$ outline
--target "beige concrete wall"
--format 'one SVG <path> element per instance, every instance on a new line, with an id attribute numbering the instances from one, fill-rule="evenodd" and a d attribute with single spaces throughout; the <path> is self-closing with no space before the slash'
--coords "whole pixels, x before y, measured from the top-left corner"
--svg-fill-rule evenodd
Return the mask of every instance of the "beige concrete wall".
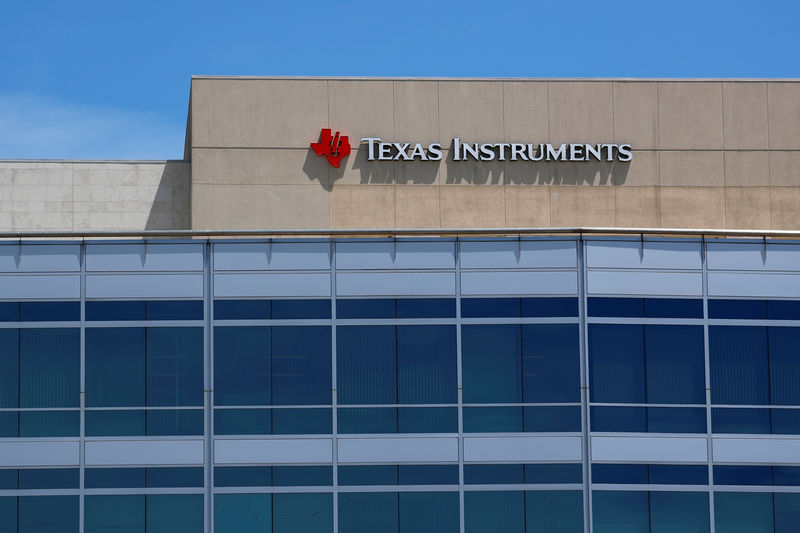
<path id="1" fill-rule="evenodd" d="M 191 93 L 192 223 L 193 229 L 538 227 L 545 226 L 593 226 L 800 229 L 800 82 L 769 81 L 390 80 L 194 78 Z M 446 149 L 454 136 L 468 142 L 631 143 L 636 153 L 631 163 L 454 162 L 448 155 L 441 162 L 368 162 L 360 138 L 380 136 L 386 141 L 440 142 Z M 308 149 L 324 126 L 349 135 L 354 151 L 337 170 Z"/>
<path id="2" fill-rule="evenodd" d="M 182 161 L 156 162 L 16 161 L 0 161 L 0 231 L 60 231 L 178 229 L 188 229 L 190 217 L 190 164 Z"/>

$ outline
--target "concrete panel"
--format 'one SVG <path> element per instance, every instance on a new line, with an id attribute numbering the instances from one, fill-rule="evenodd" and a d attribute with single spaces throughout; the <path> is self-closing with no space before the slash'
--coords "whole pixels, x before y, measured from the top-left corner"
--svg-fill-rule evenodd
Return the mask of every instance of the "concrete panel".
<path id="1" fill-rule="evenodd" d="M 491 180 L 491 184 L 500 183 L 509 186 L 518 186 L 522 185 L 527 186 L 536 185 L 543 186 L 555 184 L 554 180 L 553 171 L 554 164 L 549 162 L 515 161 L 507 160 L 502 170 L 502 180 L 499 174 L 496 179 Z"/>
<path id="2" fill-rule="evenodd" d="M 723 148 L 723 139 L 722 84 L 718 82 L 658 82 L 659 147 L 664 150 L 701 149 L 719 150 Z"/>
<path id="3" fill-rule="evenodd" d="M 586 142 L 595 143 L 612 142 L 614 135 L 612 82 L 596 81 L 573 81 L 567 82 L 549 81 L 549 142 L 555 144 L 575 142 Z"/>
<path id="4" fill-rule="evenodd" d="M 464 462 L 496 462 L 561 461 L 578 461 L 582 459 L 581 440 L 578 436 L 574 437 L 522 436 L 506 436 L 502 437 L 464 437 Z"/>
<path id="5" fill-rule="evenodd" d="M 128 440 L 86 441 L 85 446 L 85 465 L 90 466 L 113 465 L 202 465 L 204 458 L 204 443 L 203 439 L 183 440 L 149 440 Z"/>
<path id="6" fill-rule="evenodd" d="M 504 141 L 509 142 L 536 143 L 547 142 L 549 136 L 548 127 L 548 82 L 526 81 L 503 81 L 502 85 L 503 91 L 503 113 Z"/>
<path id="7" fill-rule="evenodd" d="M 364 162 L 360 171 L 361 184 L 365 177 L 368 183 L 393 183 L 407 187 L 397 187 L 397 192 L 404 189 L 417 190 L 431 190 L 432 186 L 441 184 L 446 178 L 446 167 L 450 152 L 444 146 L 442 160 L 436 161 L 427 161 L 415 160 L 406 162 L 402 161 L 386 163 L 378 162 Z M 365 170 L 381 169 L 381 165 L 387 165 L 384 175 L 376 172 L 373 179 L 373 173 Z M 438 190 L 436 194 L 438 199 Z"/>
<path id="8" fill-rule="evenodd" d="M 436 142 L 440 142 L 439 137 L 438 113 L 439 109 L 438 96 L 438 81 L 430 81 L 398 80 L 393 82 L 394 140 L 402 142 L 419 142 L 425 145 Z"/>
<path id="9" fill-rule="evenodd" d="M 629 143 L 637 150 L 655 150 L 658 146 L 658 86 L 656 82 L 613 82 L 614 114 L 614 127 L 615 143 Z"/>
<path id="10" fill-rule="evenodd" d="M 468 296 L 517 295 L 521 296 L 530 295 L 552 295 L 557 296 L 577 294 L 577 272 L 525 271 L 517 271 L 469 272 L 462 272 L 461 279 L 461 295 Z"/>
<path id="11" fill-rule="evenodd" d="M 770 186 L 800 186 L 800 152 L 785 151 L 781 152 L 774 151 L 769 153 Z"/>
<path id="12" fill-rule="evenodd" d="M 330 297 L 331 285 L 329 273 L 305 273 L 301 274 L 287 273 L 272 273 L 232 274 L 215 274 L 214 281 L 214 297 L 302 297 Z"/>
<path id="13" fill-rule="evenodd" d="M 612 184 L 620 186 L 657 186 L 660 184 L 659 161 L 659 152 L 635 150 L 633 160 L 629 163 L 614 162 L 612 172 Z"/>
<path id="14" fill-rule="evenodd" d="M 80 298 L 80 275 L 38 275 L 22 274 L 16 275 L 10 274 L 8 275 L 0 275 L 0 297 L 7 300 L 30 299 L 75 299 Z"/>
<path id="15" fill-rule="evenodd" d="M 628 436 L 620 437 L 592 436 L 591 441 L 591 461 L 618 462 L 632 463 L 637 462 L 665 462 L 706 463 L 708 459 L 707 446 L 707 441 L 706 437 L 652 436 Z"/>
<path id="16" fill-rule="evenodd" d="M 658 187 L 615 187 L 615 227 L 654 228 L 660 226 L 660 201 Z"/>
<path id="17" fill-rule="evenodd" d="M 702 295 L 702 273 L 696 272 L 611 271 L 594 270 L 587 273 L 587 293 L 591 295 L 661 296 L 694 296 L 698 297 Z"/>
<path id="18" fill-rule="evenodd" d="M 548 187 L 527 187 L 505 186 L 505 211 L 506 217 L 505 226 L 513 228 L 541 228 L 550 226 L 550 193 Z"/>
<path id="19" fill-rule="evenodd" d="M 454 296 L 455 292 L 455 274 L 450 272 L 365 272 L 361 273 L 347 272 L 338 272 L 336 278 L 336 286 L 337 296 Z"/>
<path id="20" fill-rule="evenodd" d="M 708 276 L 708 290 L 710 296 L 748 297 L 771 298 L 800 298 L 800 275 L 796 274 L 740 273 L 710 272 Z"/>
<path id="21" fill-rule="evenodd" d="M 1 244 L 0 249 L 0 272 L 63 272 L 80 271 L 80 256 L 81 252 L 79 244 L 53 245 L 17 244 Z"/>
<path id="22" fill-rule="evenodd" d="M 449 461 L 454 462 L 458 461 L 458 439 L 454 437 L 399 437 L 351 438 L 338 438 L 338 462 L 343 463 L 387 463 L 391 464 L 406 463 L 419 463 Z"/>
<path id="23" fill-rule="evenodd" d="M 771 226 L 770 205 L 770 192 L 768 187 L 726 187 L 725 191 L 726 197 L 726 228 L 731 229 L 758 229 L 769 230 Z"/>
<path id="24" fill-rule="evenodd" d="M 257 185 L 278 184 L 301 185 L 313 184 L 327 185 L 329 181 L 328 172 L 329 164 L 326 158 L 318 156 L 306 146 L 306 148 L 282 149 L 194 149 L 192 153 L 192 179 L 194 184 Z M 311 138 L 309 142 L 317 140 Z"/>
<path id="25" fill-rule="evenodd" d="M 575 240 L 513 240 L 509 239 L 488 241 L 476 240 L 460 241 L 461 267 L 465 269 L 479 268 L 496 269 L 521 268 L 577 268 L 577 245 Z"/>
<path id="26" fill-rule="evenodd" d="M 800 245 L 790 244 L 768 243 L 765 249 L 764 242 L 736 243 L 731 243 L 715 241 L 711 241 L 707 243 L 708 267 L 711 270 L 763 270 L 800 271 Z"/>
<path id="27" fill-rule="evenodd" d="M 93 271 L 202 271 L 204 267 L 204 247 L 203 243 L 191 244 L 154 244 L 150 243 L 132 244 L 86 244 L 86 271 Z"/>
<path id="28" fill-rule="evenodd" d="M 658 269 L 693 269 L 698 270 L 702 268 L 702 250 L 700 242 L 643 241 L 606 241 L 596 240 L 586 242 L 586 262 L 588 268 L 635 268 Z"/>
<path id="29" fill-rule="evenodd" d="M 380 185 L 347 186 L 337 185 L 332 190 L 330 197 L 330 220 L 332 228 L 395 228 L 394 186 Z"/>
<path id="30" fill-rule="evenodd" d="M 503 83 L 499 81 L 450 81 L 441 80 L 439 84 L 439 138 L 448 145 L 454 137 L 459 137 L 464 142 L 497 142 L 493 139 L 503 139 Z"/>
<path id="31" fill-rule="evenodd" d="M 332 438 L 310 438 L 308 439 L 214 439 L 214 460 L 216 464 L 236 464 L 251 463 L 272 464 L 315 463 L 332 463 Z"/>
<path id="32" fill-rule="evenodd" d="M 726 150 L 757 149 L 767 149 L 768 143 L 767 83 L 741 82 L 723 82 L 722 87 L 723 92 L 724 146 Z"/>
<path id="33" fill-rule="evenodd" d="M 484 228 L 503 227 L 505 223 L 505 195 L 502 187 L 486 186 L 466 186 L 462 187 L 450 186 L 441 186 L 440 191 L 441 224 L 442 228 Z"/>
<path id="34" fill-rule="evenodd" d="M 725 170 L 725 186 L 768 186 L 770 183 L 770 155 L 768 152 L 746 151 L 726 151 L 724 160 Z"/>
<path id="35" fill-rule="evenodd" d="M 550 187 L 551 223 L 553 227 L 613 227 L 615 220 L 615 196 L 613 187 Z"/>
<path id="36" fill-rule="evenodd" d="M 772 223 L 772 229 L 787 230 L 796 230 L 800 229 L 800 217 L 797 216 L 800 211 L 800 187 L 772 187 L 770 190 L 770 199 Z"/>
<path id="37" fill-rule="evenodd" d="M 202 298 L 204 294 L 203 274 L 133 274 L 129 275 L 121 274 L 117 275 L 105 274 L 88 274 L 86 278 L 86 298 L 137 298 L 141 299 L 160 298 Z"/>
<path id="38" fill-rule="evenodd" d="M 769 149 L 774 150 L 800 150 L 800 83 L 775 83 L 768 83 L 769 142 Z"/>
<path id="39" fill-rule="evenodd" d="M 350 136 L 351 145 L 355 147 L 359 144 L 362 137 L 380 137 L 386 140 L 399 140 L 394 138 L 394 113 L 393 92 L 394 82 L 387 80 L 330 80 L 328 84 L 328 95 L 330 102 L 329 114 L 332 128 Z"/>
<path id="40" fill-rule="evenodd" d="M 725 229 L 725 196 L 723 187 L 691 187 L 660 187 L 661 215 L 661 227 L 670 228 Z"/>
<path id="41" fill-rule="evenodd" d="M 794 437 L 782 437 L 772 435 L 760 437 L 716 437 L 712 438 L 713 454 L 714 463 L 763 464 L 783 464 L 800 463 L 800 438 Z"/>
<path id="42" fill-rule="evenodd" d="M 389 241 L 387 242 L 337 242 L 336 247 L 337 269 L 455 269 L 455 241 L 403 241 L 399 242 Z"/>
<path id="43" fill-rule="evenodd" d="M 724 156 L 722 151 L 686 151 L 674 152 L 662 151 L 659 155 L 659 164 L 660 186 L 724 186 Z"/>
<path id="44" fill-rule="evenodd" d="M 395 202 L 395 224 L 397 228 L 405 229 L 410 228 L 440 228 L 439 195 L 440 186 L 432 185 L 397 185 L 394 190 Z"/>
<path id="45" fill-rule="evenodd" d="M 321 127 L 341 128 L 338 124 L 328 122 L 328 82 L 324 80 L 267 80 L 193 79 L 191 90 L 191 139 L 193 148 L 210 147 L 275 147 L 308 148 L 309 143 L 317 140 Z"/>
<path id="46" fill-rule="evenodd" d="M 17 440 L 2 440 L 0 444 L 0 467 L 33 467 L 78 466 L 80 462 L 80 443 L 76 441 L 51 441 L 37 440 L 33 441 Z"/>

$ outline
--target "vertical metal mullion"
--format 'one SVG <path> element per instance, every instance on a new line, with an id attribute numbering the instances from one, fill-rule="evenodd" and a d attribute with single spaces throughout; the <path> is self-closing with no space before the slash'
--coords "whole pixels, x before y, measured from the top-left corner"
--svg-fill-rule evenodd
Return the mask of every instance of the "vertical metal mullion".
<path id="1" fill-rule="evenodd" d="M 581 409 L 583 470 L 583 504 L 584 532 L 593 532 L 592 517 L 590 439 L 589 383 L 588 345 L 587 322 L 586 318 L 587 312 L 587 300 L 586 291 L 587 270 L 585 262 L 585 248 L 586 244 L 581 234 L 578 238 L 576 245 L 577 250 L 578 280 L 579 330 L 580 372 Z"/>
<path id="2" fill-rule="evenodd" d="M 459 501 L 459 527 L 460 533 L 465 533 L 464 474 L 464 438 L 463 415 L 462 346 L 461 292 L 461 260 L 460 239 L 456 238 L 454 243 L 454 247 L 456 256 L 455 267 L 456 314 L 457 366 L 457 375 L 458 449 Z"/>
<path id="3" fill-rule="evenodd" d="M 714 492 L 713 463 L 713 446 L 711 416 L 710 360 L 709 322 L 708 311 L 708 285 L 707 244 L 706 238 L 702 236 L 701 240 L 702 284 L 704 355 L 705 389 L 706 413 L 707 435 L 707 456 L 709 491 L 709 509 L 710 533 L 715 533 Z"/>
<path id="4" fill-rule="evenodd" d="M 213 531 L 214 516 L 213 495 L 214 486 L 213 471 L 213 436 L 214 432 L 213 423 L 213 366 L 212 362 L 213 352 L 213 330 L 211 326 L 213 319 L 213 286 L 212 253 L 213 249 L 211 241 L 207 240 L 204 248 L 205 254 L 204 271 L 205 281 L 204 288 L 205 318 L 204 325 L 205 335 L 204 360 L 205 364 L 204 381 L 204 411 L 206 416 L 205 433 L 205 455 L 204 459 L 205 475 L 205 486 L 204 495 L 206 510 L 204 532 L 209 533 Z"/>
<path id="5" fill-rule="evenodd" d="M 85 240 L 81 242 L 79 259 L 80 259 L 80 351 L 80 403 L 79 422 L 80 426 L 79 463 L 79 531 L 83 533 L 85 524 L 85 499 L 84 495 L 85 481 L 85 456 L 84 452 L 85 446 L 85 372 L 85 330 L 86 322 L 85 307 L 86 299 L 85 295 L 86 261 L 86 244 Z"/>
<path id="6" fill-rule="evenodd" d="M 333 533 L 338 533 L 338 433 L 337 362 L 336 292 L 336 240 L 331 237 L 330 246 L 330 252 L 331 256 L 330 265 L 331 320 L 331 355 L 332 375 L 331 379 L 332 389 L 332 489 Z"/>

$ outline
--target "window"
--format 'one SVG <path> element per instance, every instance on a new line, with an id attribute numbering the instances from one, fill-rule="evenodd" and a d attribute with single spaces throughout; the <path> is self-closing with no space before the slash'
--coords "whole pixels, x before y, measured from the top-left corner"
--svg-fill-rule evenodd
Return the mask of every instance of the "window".
<path id="1" fill-rule="evenodd" d="M 470 492 L 464 494 L 465 510 L 465 533 L 494 533 L 500 531 L 516 532 L 533 531 L 546 531 L 550 533 L 580 533 L 584 532 L 583 519 L 582 492 L 578 491 L 516 491 Z"/>
<path id="2" fill-rule="evenodd" d="M 593 507 L 593 528 L 596 533 L 657 533 L 669 531 L 678 531 L 690 533 L 708 533 L 710 526 L 710 518 L 707 492 L 633 492 L 611 491 L 592 491 Z"/>

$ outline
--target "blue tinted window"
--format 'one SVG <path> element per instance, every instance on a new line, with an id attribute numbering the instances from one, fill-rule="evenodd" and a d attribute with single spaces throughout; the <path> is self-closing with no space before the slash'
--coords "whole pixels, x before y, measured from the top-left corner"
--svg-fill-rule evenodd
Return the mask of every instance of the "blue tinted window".
<path id="1" fill-rule="evenodd" d="M 474 492 L 470 491 L 464 493 L 465 531 L 470 533 L 525 532 L 525 505 L 524 492 L 518 491 Z"/>
<path id="2" fill-rule="evenodd" d="M 20 320 L 24 322 L 43 321 L 76 321 L 80 320 L 80 302 L 76 301 L 71 301 L 67 302 L 20 302 Z"/>
<path id="3" fill-rule="evenodd" d="M 331 328 L 325 326 L 319 327 L 301 326 L 272 327 L 272 366 L 272 404 L 277 405 L 298 405 L 331 404 Z"/>
<path id="4" fill-rule="evenodd" d="M 215 386 L 214 397 L 215 405 L 268 405 L 271 397 L 270 382 L 270 359 L 269 355 L 270 337 L 270 328 L 262 327 L 214 327 L 214 380 Z"/>
<path id="5" fill-rule="evenodd" d="M 218 487 L 263 487 L 272 485 L 270 467 L 214 467 L 214 484 Z"/>
<path id="6" fill-rule="evenodd" d="M 71 437 L 79 435 L 80 421 L 79 411 L 28 411 L 19 413 L 19 437 Z"/>
<path id="7" fill-rule="evenodd" d="M 639 298 L 607 298 L 589 297 L 587 301 L 588 316 L 603 317 L 644 317 L 644 308 L 643 299 Z"/>
<path id="8" fill-rule="evenodd" d="M 179 328 L 147 328 L 147 401 L 149 406 L 203 406 L 203 328 Z"/>
<path id="9" fill-rule="evenodd" d="M 767 342 L 767 327 L 714 326 L 709 328 L 711 392 L 712 403 L 719 404 L 762 405 L 769 404 L 769 372 Z"/>
<path id="10" fill-rule="evenodd" d="M 800 434 L 800 410 L 792 409 L 771 409 L 771 429 L 773 434 Z"/>
<path id="11" fill-rule="evenodd" d="M 773 515 L 773 498 L 771 493 L 734 493 L 716 492 L 714 496 L 715 524 L 717 533 L 737 533 L 741 532 L 754 533 L 775 533 Z"/>
<path id="12" fill-rule="evenodd" d="M 332 433 L 332 410 L 323 408 L 314 408 L 312 409 L 273 409 L 271 413 L 272 417 L 272 433 L 277 435 L 298 434 L 328 434 Z"/>
<path id="13" fill-rule="evenodd" d="M 0 408 L 15 408 L 19 406 L 19 330 L 15 329 L 0 329 Z M 0 434 L 2 434 L 2 429 L 0 429 Z"/>
<path id="14" fill-rule="evenodd" d="M 524 465 L 520 464 L 486 464 L 482 465 L 464 465 L 464 482 L 467 484 L 520 484 L 524 483 Z"/>
<path id="15" fill-rule="evenodd" d="M 650 483 L 654 484 L 687 485 L 703 485 L 708 484 L 708 467 L 704 465 L 650 465 L 649 469 Z"/>
<path id="16" fill-rule="evenodd" d="M 327 486 L 332 485 L 332 468 L 328 466 L 276 466 L 273 469 L 273 482 L 274 486 Z"/>
<path id="17" fill-rule="evenodd" d="M 461 312 L 462 318 L 479 318 L 502 317 L 519 317 L 521 314 L 521 303 L 519 298 L 465 298 L 461 300 Z"/>
<path id="18" fill-rule="evenodd" d="M 268 494 L 215 494 L 214 499 L 214 533 L 270 533 L 272 529 L 272 496 Z"/>
<path id="19" fill-rule="evenodd" d="M 521 329 L 519 325 L 464 325 L 462 329 L 462 360 L 463 402 L 468 403 L 518 403 L 522 401 L 522 376 Z"/>
<path id="20" fill-rule="evenodd" d="M 375 299 L 353 300 L 343 299 L 336 302 L 337 319 L 360 319 L 395 318 L 396 313 L 395 309 L 396 305 L 394 299 Z"/>
<path id="21" fill-rule="evenodd" d="M 145 406 L 145 342 L 146 336 L 144 328 L 90 328 L 85 331 L 86 353 L 85 369 L 86 391 L 86 407 L 128 407 Z"/>
<path id="22" fill-rule="evenodd" d="M 338 529 L 340 533 L 360 533 L 364 532 L 389 533 L 398 533 L 399 510 L 398 505 L 398 494 L 390 492 L 384 493 L 341 493 L 338 498 Z"/>
<path id="23" fill-rule="evenodd" d="M 19 385 L 20 407 L 25 408 L 50 407 L 78 407 L 80 392 L 80 329 L 21 329 L 20 334 L 20 381 Z"/>
<path id="24" fill-rule="evenodd" d="M 18 506 L 16 497 L 0 497 L 0 532 L 5 533 L 17 533 L 18 529 L 17 518 Z"/>
<path id="25" fill-rule="evenodd" d="M 458 484 L 459 477 L 457 465 L 401 465 L 399 468 L 399 485 L 435 485 Z"/>
<path id="26" fill-rule="evenodd" d="M 580 406 L 531 407 L 527 406 L 523 408 L 523 423 L 525 432 L 577 432 L 581 430 L 580 425 Z"/>
<path id="27" fill-rule="evenodd" d="M 593 529 L 594 533 L 650 533 L 649 492 L 592 491 Z"/>
<path id="28" fill-rule="evenodd" d="M 640 407 L 602 407 L 590 406 L 591 420 L 591 430 L 603 432 L 647 432 L 647 413 L 646 408 Z"/>
<path id="29" fill-rule="evenodd" d="M 272 319 L 331 319 L 331 300 L 272 300 Z"/>
<path id="30" fill-rule="evenodd" d="M 459 533 L 459 496 L 457 492 L 405 492 L 398 495 L 399 507 L 398 523 L 399 527 L 398 533 Z"/>
<path id="31" fill-rule="evenodd" d="M 217 409 L 214 413 L 214 433 L 218 435 L 248 435 L 259 434 L 263 435 L 272 433 L 270 412 L 265 409 Z"/>
<path id="32" fill-rule="evenodd" d="M 703 326 L 647 325 L 645 329 L 645 361 L 647 378 L 646 385 L 647 403 L 688 403 L 701 404 L 705 403 L 705 367 Z"/>
<path id="33" fill-rule="evenodd" d="M 273 494 L 273 533 L 324 533 L 333 531 L 333 520 L 332 495 L 328 493 L 319 493 L 315 494 Z"/>
<path id="34" fill-rule="evenodd" d="M 578 464 L 527 464 L 525 467 L 525 483 L 534 484 L 573 483 L 582 483 L 582 465 Z"/>
<path id="35" fill-rule="evenodd" d="M 768 466 L 743 466 L 715 465 L 713 470 L 714 474 L 714 483 L 718 485 L 772 485 L 772 468 Z"/>
<path id="36" fill-rule="evenodd" d="M 394 485 L 398 484 L 398 467 L 393 465 L 384 465 L 380 466 L 342 466 L 338 467 L 338 484 L 345 486 L 372 485 Z"/>
<path id="37" fill-rule="evenodd" d="M 777 486 L 800 486 L 800 467 L 778 466 L 773 466 L 773 484 Z"/>
<path id="38" fill-rule="evenodd" d="M 146 515 L 147 533 L 204 533 L 203 494 L 186 495 L 182 494 L 153 494 L 146 497 Z"/>
<path id="39" fill-rule="evenodd" d="M 19 320 L 19 302 L 0 302 L 0 322 L 15 322 Z"/>
<path id="40" fill-rule="evenodd" d="M 377 404 L 397 402 L 397 360 L 396 351 L 397 347 L 396 330 L 395 326 L 339 326 L 337 330 L 337 371 L 338 399 L 340 404 Z"/>
<path id="41" fill-rule="evenodd" d="M 574 317 L 578 316 L 578 298 L 521 298 L 521 317 Z"/>
<path id="42" fill-rule="evenodd" d="M 769 434 L 771 431 L 770 414 L 769 409 L 748 409 L 726 408 L 714 408 L 712 411 L 712 432 L 717 433 Z"/>
<path id="43" fill-rule="evenodd" d="M 648 465 L 644 464 L 594 464 L 591 466 L 592 472 L 592 483 L 621 484 L 647 484 L 649 480 L 648 475 Z"/>
<path id="44" fill-rule="evenodd" d="M 18 517 L 19 533 L 79 533 L 79 496 L 21 496 L 18 501 Z"/>
<path id="45" fill-rule="evenodd" d="M 145 435 L 145 411 L 141 410 L 120 410 L 98 411 L 92 410 L 85 412 L 85 416 L 86 436 L 138 436 Z"/>
<path id="46" fill-rule="evenodd" d="M 707 433 L 706 418 L 706 412 L 704 408 L 647 408 L 647 431 L 658 433 Z"/>
<path id="47" fill-rule="evenodd" d="M 19 437 L 19 431 L 18 412 L 0 412 L 0 437 L 4 438 L 9 437 Z"/>
<path id="48" fill-rule="evenodd" d="M 91 321 L 125 321 L 146 320 L 146 313 L 145 308 L 147 304 L 143 301 L 87 301 L 85 304 L 86 320 Z"/>
<path id="49" fill-rule="evenodd" d="M 456 433 L 458 430 L 458 413 L 456 408 L 399 408 L 397 415 L 397 431 L 400 433 Z"/>
<path id="50" fill-rule="evenodd" d="M 644 316 L 651 318 L 703 318 L 703 309 L 702 300 L 696 299 L 675 299 L 649 298 L 644 300 Z"/>
<path id="51" fill-rule="evenodd" d="M 652 532 L 708 533 L 710 529 L 709 500 L 707 492 L 650 492 L 650 519 Z"/>
<path id="52" fill-rule="evenodd" d="M 708 306 L 709 318 L 716 319 L 763 319 L 767 318 L 767 306 L 765 300 L 708 300 Z"/>
<path id="53" fill-rule="evenodd" d="M 354 434 L 363 433 L 395 433 L 398 431 L 397 422 L 397 408 L 340 408 L 338 411 L 338 433 L 345 433 Z"/>
<path id="54" fill-rule="evenodd" d="M 645 386 L 644 327 L 639 325 L 631 325 L 589 324 L 589 345 L 591 400 L 595 402 L 624 403 L 645 403 Z"/>
<path id="55" fill-rule="evenodd" d="M 771 403 L 775 405 L 800 405 L 800 357 L 798 357 L 798 347 L 800 347 L 800 328 L 776 327 L 769 327 L 768 331 L 770 386 L 770 395 Z"/>
<path id="56" fill-rule="evenodd" d="M 768 318 L 774 320 L 796 320 L 800 319 L 800 301 L 771 300 L 767 302 L 767 308 Z"/>
<path id="57" fill-rule="evenodd" d="M 396 302 L 396 308 L 397 318 L 454 318 L 456 315 L 456 303 L 455 299 L 436 298 L 434 299 L 398 299 Z"/>
<path id="58" fill-rule="evenodd" d="M 185 301 L 148 301 L 146 304 L 146 312 L 147 320 L 203 320 L 203 300 L 187 300 Z"/>
<path id="59" fill-rule="evenodd" d="M 203 468 L 173 468 L 150 468 L 146 469 L 146 481 L 147 487 L 152 487 L 156 488 L 163 487 L 202 487 L 204 483 L 204 475 Z"/>
<path id="60" fill-rule="evenodd" d="M 24 490 L 27 489 L 75 489 L 79 487 L 79 469 L 23 469 L 19 471 L 19 488 Z"/>
<path id="61" fill-rule="evenodd" d="M 797 530 L 797 526 L 800 522 L 800 495 L 796 494 L 775 493 L 773 497 L 775 533 L 792 533 Z"/>
<path id="62" fill-rule="evenodd" d="M 94 496 L 85 496 L 85 523 L 84 532 L 89 533 L 117 533 L 121 532 L 132 533 L 143 533 L 145 529 L 145 495 L 132 495 Z"/>
<path id="63" fill-rule="evenodd" d="M 523 432 L 523 419 L 521 407 L 463 407 L 463 426 L 464 432 Z"/>
<path id="64" fill-rule="evenodd" d="M 14 490 L 18 489 L 18 471 L 15 469 L 0 469 L 0 490 Z"/>
<path id="65" fill-rule="evenodd" d="M 397 330 L 397 377 L 398 403 L 408 404 L 421 403 L 457 403 L 457 373 L 456 326 L 421 325 L 419 326 L 399 326 Z"/>
<path id="66" fill-rule="evenodd" d="M 204 427 L 204 419 L 202 410 L 148 410 L 146 413 L 146 435 L 202 435 Z"/>
<path id="67" fill-rule="evenodd" d="M 271 308 L 270 301 L 266 300 L 214 300 L 214 319 L 219 320 L 234 319 L 269 319 L 271 316 Z"/>
<path id="68" fill-rule="evenodd" d="M 527 403 L 542 402 L 580 402 L 580 377 L 579 334 L 577 325 L 553 324 L 544 325 L 522 325 L 522 363 L 523 401 Z"/>
<path id="69" fill-rule="evenodd" d="M 84 484 L 86 488 L 145 488 L 145 468 L 86 468 L 84 475 Z"/>
<path id="70" fill-rule="evenodd" d="M 526 491 L 525 496 L 525 518 L 528 532 L 569 533 L 580 533 L 584 532 L 583 515 L 583 500 L 581 491 Z"/>

